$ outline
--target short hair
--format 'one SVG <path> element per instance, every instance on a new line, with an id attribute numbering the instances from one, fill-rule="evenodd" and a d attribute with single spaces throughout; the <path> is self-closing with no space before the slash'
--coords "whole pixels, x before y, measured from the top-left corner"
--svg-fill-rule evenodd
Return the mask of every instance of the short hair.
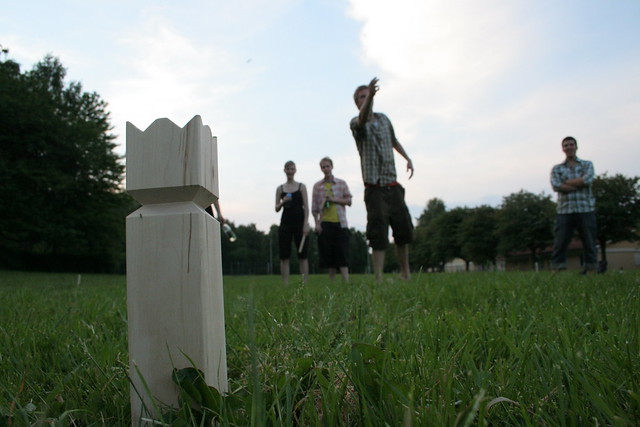
<path id="1" fill-rule="evenodd" d="M 577 140 L 573 137 L 571 136 L 567 136 L 562 140 L 562 144 L 566 141 L 573 141 L 575 144 L 577 148 L 578 145 Z"/>
<path id="2" fill-rule="evenodd" d="M 333 164 L 332 159 L 327 156 L 325 157 L 320 160 L 320 164 L 322 164 L 322 162 L 327 161 L 330 163 L 331 167 L 333 167 Z"/>
<path id="3" fill-rule="evenodd" d="M 355 91 L 353 95 L 354 101 L 355 103 L 356 101 L 358 92 L 365 89 L 369 89 L 369 86 L 367 85 L 360 85 Z"/>
<path id="4" fill-rule="evenodd" d="M 287 168 L 289 166 L 294 166 L 295 168 L 295 162 L 294 162 L 290 160 L 285 163 L 284 168 Z"/>

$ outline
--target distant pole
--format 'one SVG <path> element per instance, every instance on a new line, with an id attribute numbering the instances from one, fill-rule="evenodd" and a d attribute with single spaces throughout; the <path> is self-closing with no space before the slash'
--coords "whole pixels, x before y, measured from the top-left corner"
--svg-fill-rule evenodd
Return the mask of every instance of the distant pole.
<path id="1" fill-rule="evenodd" d="M 127 191 L 143 206 L 127 217 L 127 296 L 131 393 L 132 425 L 145 424 L 140 420 L 157 417 L 157 403 L 175 406 L 178 402 L 178 391 L 172 380 L 172 370 L 194 366 L 203 371 L 207 383 L 222 392 L 228 391 L 227 381 L 220 237 L 219 222 L 203 210 L 218 197 L 217 141 L 208 126 L 203 126 L 200 116 L 195 116 L 183 129 L 166 119 L 158 119 L 144 132 L 127 122 Z"/>

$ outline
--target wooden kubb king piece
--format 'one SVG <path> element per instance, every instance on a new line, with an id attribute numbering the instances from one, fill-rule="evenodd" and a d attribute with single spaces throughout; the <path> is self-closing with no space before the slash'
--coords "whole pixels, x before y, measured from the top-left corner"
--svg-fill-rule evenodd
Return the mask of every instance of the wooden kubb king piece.
<path id="1" fill-rule="evenodd" d="M 167 119 L 158 119 L 143 132 L 127 122 L 127 190 L 142 206 L 126 218 L 127 248 L 127 297 L 132 416 L 132 424 L 137 425 L 143 417 L 155 416 L 152 397 L 163 404 L 176 405 L 179 392 L 171 379 L 173 369 L 195 366 L 204 372 L 206 382 L 223 393 L 228 389 L 225 341 L 222 269 L 220 247 L 220 227 L 217 220 L 203 210 L 218 198 L 217 142 L 208 126 L 203 126 L 200 116 L 196 116 L 182 129 Z M 143 380 L 147 385 L 152 396 L 144 389 Z"/>

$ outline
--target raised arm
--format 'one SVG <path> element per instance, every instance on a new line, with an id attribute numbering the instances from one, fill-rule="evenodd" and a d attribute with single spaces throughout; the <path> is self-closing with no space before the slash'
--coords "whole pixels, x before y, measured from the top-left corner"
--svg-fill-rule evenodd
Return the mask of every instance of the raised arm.
<path id="1" fill-rule="evenodd" d="M 365 100 L 363 104 L 360 109 L 357 126 L 361 127 L 372 117 L 373 99 L 376 93 L 379 89 L 378 83 L 378 79 L 374 77 L 371 81 L 368 86 L 369 90 Z"/>

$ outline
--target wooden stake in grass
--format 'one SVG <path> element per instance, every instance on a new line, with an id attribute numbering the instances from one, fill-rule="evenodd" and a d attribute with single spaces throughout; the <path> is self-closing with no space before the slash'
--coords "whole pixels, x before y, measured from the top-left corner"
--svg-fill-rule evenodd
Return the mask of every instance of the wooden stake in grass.
<path id="1" fill-rule="evenodd" d="M 298 253 L 302 253 L 302 250 L 304 246 L 306 238 L 306 235 L 303 235 L 298 249 Z"/>
<path id="2" fill-rule="evenodd" d="M 196 116 L 182 129 L 167 119 L 158 119 L 144 132 L 127 122 L 127 191 L 143 206 L 127 217 L 127 299 L 130 367 L 131 384 L 132 425 L 137 425 L 143 417 L 157 418 L 159 414 L 145 412 L 145 408 L 158 408 L 158 403 L 172 405 L 178 404 L 178 392 L 172 380 L 172 371 L 194 365 L 204 372 L 206 382 L 221 392 L 227 391 L 227 377 L 220 241 L 220 224 L 203 209 L 211 204 L 218 196 L 217 141 L 208 126 L 203 126 L 200 116 Z M 140 396 L 135 390 L 149 390 Z"/>

